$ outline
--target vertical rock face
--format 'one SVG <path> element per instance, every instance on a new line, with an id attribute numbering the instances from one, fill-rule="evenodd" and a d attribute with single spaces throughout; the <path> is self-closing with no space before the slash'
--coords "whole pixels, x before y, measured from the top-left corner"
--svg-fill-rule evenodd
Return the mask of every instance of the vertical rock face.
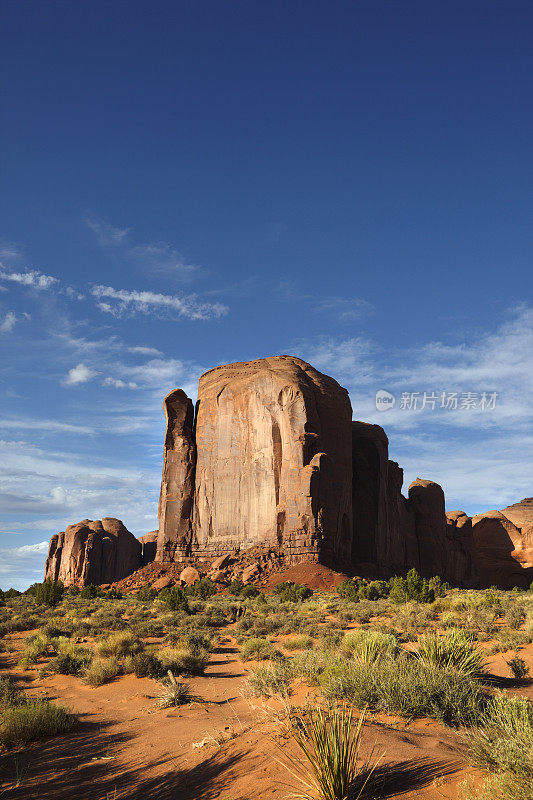
<path id="1" fill-rule="evenodd" d="M 65 586 L 73 585 L 84 586 L 90 584 L 112 583 L 129 575 L 140 567 L 142 547 L 140 543 L 125 527 L 120 520 L 113 518 L 104 518 L 96 521 L 84 520 L 78 524 L 67 526 L 66 531 L 53 536 L 50 543 L 49 552 L 45 567 L 45 579 L 61 580 Z"/>
<path id="2" fill-rule="evenodd" d="M 197 464 L 193 524 L 196 547 L 201 551 L 224 552 L 231 548 L 265 544 L 280 545 L 289 560 L 304 556 L 318 556 L 319 550 L 334 558 L 349 558 L 352 537 L 351 494 L 351 407 L 347 392 L 336 382 L 296 357 L 281 356 L 217 367 L 200 378 L 196 425 Z"/>
<path id="3" fill-rule="evenodd" d="M 142 549 L 141 554 L 141 567 L 153 562 L 156 558 L 157 549 L 158 531 L 153 531 L 138 537 Z"/>
<path id="4" fill-rule="evenodd" d="M 166 397 L 163 404 L 166 420 L 166 430 L 164 448 L 164 462 L 159 505 L 159 533 L 156 558 L 159 561 L 174 561 L 181 555 L 189 555 L 192 543 L 192 511 L 194 495 L 194 480 L 196 460 L 196 450 L 193 431 L 194 421 L 194 411 L 192 402 L 181 389 L 176 389 Z"/>
<path id="5" fill-rule="evenodd" d="M 425 577 L 430 577 L 439 574 L 443 577 L 448 577 L 448 555 L 446 551 L 446 522 L 444 493 L 440 485 L 431 481 L 417 478 L 408 488 L 409 507 L 414 517 L 418 554 L 418 568 Z"/>
<path id="6" fill-rule="evenodd" d="M 533 500 L 529 498 L 502 511 L 494 510 L 472 517 L 472 530 L 475 547 L 475 553 L 481 579 L 482 586 L 496 585 L 503 588 L 511 588 L 516 585 L 527 589 L 533 578 Z"/>

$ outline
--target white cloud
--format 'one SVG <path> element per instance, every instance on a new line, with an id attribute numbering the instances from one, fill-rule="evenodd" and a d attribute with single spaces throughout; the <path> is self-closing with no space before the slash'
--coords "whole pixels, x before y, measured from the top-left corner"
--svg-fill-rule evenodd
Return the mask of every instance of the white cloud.
<path id="1" fill-rule="evenodd" d="M 156 271 L 161 273 L 165 273 L 168 277 L 176 277 L 182 280 L 187 280 L 193 277 L 199 270 L 197 266 L 187 263 L 177 251 L 169 244 L 165 242 L 159 242 L 146 245 L 136 246 L 129 251 L 132 256 L 139 261 L 149 267 L 151 272 Z"/>
<path id="2" fill-rule="evenodd" d="M 81 426 L 62 422 L 55 420 L 22 417 L 20 418 L 0 418 L 0 429 L 9 430 L 22 430 L 24 431 L 31 430 L 35 432 L 45 431 L 53 433 L 61 433 L 90 434 L 94 433 L 94 429 L 87 426 Z"/>
<path id="3" fill-rule="evenodd" d="M 89 382 L 98 375 L 98 372 L 90 368 L 83 363 L 79 363 L 77 366 L 69 370 L 67 377 L 64 379 L 63 384 L 67 386 L 73 386 Z"/>
<path id="4" fill-rule="evenodd" d="M 127 237 L 131 229 L 129 228 L 122 228 L 116 227 L 94 216 L 87 216 L 84 221 L 87 226 L 92 230 L 101 246 L 114 246 L 123 244 Z"/>
<path id="5" fill-rule="evenodd" d="M 134 382 L 126 382 L 120 379 L 110 377 L 106 377 L 102 384 L 104 386 L 108 386 L 120 389 L 125 388 L 133 389 L 137 389 L 139 385 Z"/>
<path id="6" fill-rule="evenodd" d="M 56 277 L 46 275 L 36 270 L 32 270 L 23 272 L 7 272 L 3 269 L 0 269 L 0 279 L 6 280 L 10 281 L 39 290 L 47 290 L 60 282 Z"/>
<path id="7" fill-rule="evenodd" d="M 103 311 L 117 316 L 121 316 L 126 313 L 149 313 L 174 312 L 179 317 L 194 320 L 204 320 L 223 317 L 228 311 L 228 307 L 220 303 L 209 303 L 200 301 L 196 295 L 185 295 L 181 297 L 148 291 L 134 290 L 118 290 L 108 286 L 97 285 L 92 288 L 92 293 L 99 301 L 98 306 Z M 100 299 L 104 298 L 114 302 L 105 302 Z"/>
<path id="8" fill-rule="evenodd" d="M 161 351 L 156 348 L 152 347 L 140 346 L 128 347 L 128 352 L 143 355 L 161 356 L 162 355 Z"/>
<path id="9" fill-rule="evenodd" d="M 13 330 L 17 320 L 15 313 L 9 310 L 0 324 L 0 333 L 8 333 Z"/>

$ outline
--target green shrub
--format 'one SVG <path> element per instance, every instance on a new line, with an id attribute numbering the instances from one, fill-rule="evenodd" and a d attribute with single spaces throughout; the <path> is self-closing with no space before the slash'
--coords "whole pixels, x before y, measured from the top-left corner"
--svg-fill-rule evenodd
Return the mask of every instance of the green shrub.
<path id="1" fill-rule="evenodd" d="M 206 577 L 196 581 L 192 586 L 186 588 L 186 594 L 203 599 L 207 599 L 215 594 L 218 590 L 217 585 L 209 578 Z"/>
<path id="2" fill-rule="evenodd" d="M 64 591 L 64 585 L 59 581 L 56 582 L 48 579 L 41 583 L 35 583 L 31 589 L 36 602 L 41 605 L 56 606 L 62 599 Z"/>
<path id="3" fill-rule="evenodd" d="M 238 579 L 233 579 L 230 584 L 228 588 L 229 593 L 236 596 L 239 596 L 241 592 L 244 587 L 242 580 Z"/>
<path id="4" fill-rule="evenodd" d="M 90 663 L 92 655 L 88 649 L 81 647 L 72 646 L 68 647 L 63 647 L 53 659 L 49 663 L 47 669 L 56 673 L 68 675 L 79 675 Z"/>
<path id="5" fill-rule="evenodd" d="M 138 654 L 133 657 L 133 671 L 138 679 L 146 677 L 153 678 L 158 678 L 165 674 L 165 669 L 161 661 L 155 654 L 143 652 Z"/>
<path id="6" fill-rule="evenodd" d="M 91 663 L 87 668 L 84 674 L 84 682 L 89 685 L 95 687 L 102 685 L 110 681 L 118 675 L 120 671 L 120 665 L 115 656 L 102 659 L 93 659 Z"/>
<path id="7" fill-rule="evenodd" d="M 247 585 L 242 588 L 240 592 L 240 596 L 244 599 L 249 599 L 258 597 L 261 591 L 255 586 L 251 585 Z"/>
<path id="8" fill-rule="evenodd" d="M 375 630 L 370 630 L 360 629 L 351 633 L 345 635 L 341 645 L 342 651 L 347 655 L 365 663 L 373 663 L 385 657 L 391 657 L 395 656 L 398 650 L 398 642 L 394 635 Z"/>
<path id="9" fill-rule="evenodd" d="M 358 591 L 358 587 L 356 583 L 352 580 L 347 578 L 342 581 L 337 587 L 337 592 L 341 598 L 354 602 L 357 602 L 359 599 Z"/>
<path id="10" fill-rule="evenodd" d="M 504 693 L 498 693 L 489 704 L 480 721 L 480 725 L 475 731 L 469 732 L 468 739 L 470 746 L 470 758 L 474 765 L 491 771 L 508 773 L 531 787 L 533 783 L 533 704 L 526 698 L 508 696 Z"/>
<path id="11" fill-rule="evenodd" d="M 390 579 L 389 584 L 390 589 L 389 596 L 392 601 L 398 603 L 404 603 L 413 600 L 422 603 L 432 603 L 435 599 L 435 592 L 430 586 L 428 581 L 422 578 L 415 569 L 411 569 L 405 578 L 401 577 L 394 577 Z"/>
<path id="12" fill-rule="evenodd" d="M 157 656 L 161 663 L 164 672 L 170 670 L 181 675 L 199 675 L 203 674 L 209 662 L 209 653 L 199 649 L 195 652 L 185 648 L 166 648 L 160 651 Z"/>
<path id="13" fill-rule="evenodd" d="M 156 589 L 148 586 L 142 586 L 135 596 L 138 601 L 144 603 L 150 603 L 158 597 L 158 593 Z"/>
<path id="14" fill-rule="evenodd" d="M 110 656 L 120 657 L 130 655 L 134 655 L 142 651 L 144 647 L 143 643 L 128 631 L 114 633 L 96 643 L 96 652 L 103 657 L 112 657 Z"/>
<path id="15" fill-rule="evenodd" d="M 465 675 L 421 662 L 406 656 L 402 656 L 397 659 L 385 659 L 369 664 L 362 662 L 332 661 L 318 678 L 324 693 L 330 699 L 345 699 L 361 709 L 368 707 L 374 710 L 410 717 L 429 716 L 450 724 L 469 724 L 477 719 L 484 702 L 484 695 L 478 683 Z"/>
<path id="16" fill-rule="evenodd" d="M 436 633 L 430 633 L 422 637 L 414 653 L 417 658 L 428 665 L 433 665 L 449 670 L 454 670 L 472 678 L 478 678 L 484 673 L 486 665 L 482 654 L 470 641 L 465 631 L 456 628 L 448 630 L 444 636 L 440 636 Z"/>
<path id="17" fill-rule="evenodd" d="M 49 736 L 54 736 L 68 732 L 73 727 L 75 720 L 72 714 L 63 707 L 46 700 L 28 699 L 24 702 L 3 707 L 0 728 L 0 742 L 5 748 L 20 747 L 34 741 Z"/>
<path id="18" fill-rule="evenodd" d="M 172 587 L 167 587 L 160 592 L 159 599 L 165 603 L 171 611 L 175 611 L 179 610 L 189 613 L 189 607 L 187 598 L 183 590 L 180 587 L 174 586 Z"/>
<path id="19" fill-rule="evenodd" d="M 278 595 L 282 602 L 301 602 L 312 596 L 313 594 L 312 590 L 305 586 L 291 582 L 283 582 L 274 587 L 274 594 Z"/>
<path id="20" fill-rule="evenodd" d="M 290 651 L 295 650 L 304 650 L 311 649 L 313 645 L 313 639 L 307 635 L 303 634 L 301 635 L 292 637 L 282 642 L 282 646 L 286 649 Z"/>
<path id="21" fill-rule="evenodd" d="M 513 673 L 513 677 L 517 680 L 524 680 L 529 674 L 529 668 L 526 663 L 522 658 L 516 656 L 505 663 L 507 663 Z"/>
<path id="22" fill-rule="evenodd" d="M 250 672 L 247 681 L 247 687 L 248 693 L 252 696 L 258 696 L 271 697 L 276 695 L 280 695 L 284 697 L 288 696 L 290 692 L 291 673 L 285 664 L 275 663 L 268 666 L 260 666 Z"/>
<path id="23" fill-rule="evenodd" d="M 243 660 L 264 660 L 274 658 L 278 652 L 271 643 L 266 639 L 258 637 L 254 637 L 245 641 L 241 651 Z"/>

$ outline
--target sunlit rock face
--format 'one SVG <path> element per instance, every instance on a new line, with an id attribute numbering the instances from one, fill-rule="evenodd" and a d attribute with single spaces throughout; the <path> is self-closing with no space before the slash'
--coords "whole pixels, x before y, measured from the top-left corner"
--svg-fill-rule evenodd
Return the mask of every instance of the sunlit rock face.
<path id="1" fill-rule="evenodd" d="M 320 373 L 304 361 L 289 355 L 217 367 L 200 378 L 195 428 L 194 445 L 196 449 L 194 501 L 191 517 L 192 527 L 181 537 L 176 524 L 179 514 L 168 515 L 163 498 L 160 508 L 160 543 L 176 541 L 176 552 L 223 552 L 236 547 L 248 547 L 256 544 L 280 546 L 289 560 L 305 557 L 318 557 L 319 551 L 338 558 L 349 558 L 352 534 L 351 497 L 351 406 L 347 392 L 333 379 Z M 167 465 L 170 450 L 166 450 L 164 476 L 173 472 Z M 179 455 L 177 471 L 183 471 L 184 455 Z"/>
<path id="2" fill-rule="evenodd" d="M 60 580 L 65 586 L 76 585 L 81 587 L 91 584 L 95 585 L 117 581 L 129 575 L 141 566 L 142 545 L 125 527 L 120 520 L 113 518 L 104 518 L 100 521 L 84 520 L 79 523 L 68 526 L 65 531 L 52 536 L 45 568 L 45 579 Z"/>
<path id="3" fill-rule="evenodd" d="M 533 498 L 528 498 L 501 511 L 494 510 L 472 517 L 472 529 L 476 554 L 482 586 L 496 585 L 503 588 L 510 588 L 517 586 L 528 588 L 533 579 Z"/>

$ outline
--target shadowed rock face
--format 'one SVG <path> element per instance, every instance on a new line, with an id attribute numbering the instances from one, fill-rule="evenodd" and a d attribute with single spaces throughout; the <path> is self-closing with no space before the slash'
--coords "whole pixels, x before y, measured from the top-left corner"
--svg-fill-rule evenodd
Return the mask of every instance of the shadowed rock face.
<path id="1" fill-rule="evenodd" d="M 53 536 L 50 543 L 49 552 L 45 567 L 45 579 L 61 580 L 65 586 L 111 583 L 127 576 L 140 567 L 142 545 L 125 527 L 120 520 L 113 518 L 104 518 L 96 521 L 84 520 L 77 524 L 68 526 L 65 531 Z"/>
<path id="2" fill-rule="evenodd" d="M 156 558 L 157 549 L 158 531 L 153 531 L 137 538 L 142 547 L 141 556 L 141 567 L 153 562 Z"/>
<path id="3" fill-rule="evenodd" d="M 174 457 L 175 448 L 166 447 L 163 483 L 168 483 L 173 473 L 192 475 L 191 462 L 196 452 L 193 509 L 189 519 L 180 526 L 187 500 L 191 497 L 190 483 L 179 495 L 177 506 L 168 514 L 169 489 L 161 490 L 159 553 L 166 551 L 186 554 L 193 552 L 220 553 L 235 547 L 249 547 L 257 544 L 282 546 L 288 559 L 317 556 L 321 549 L 338 558 L 349 558 L 352 534 L 351 499 L 351 407 L 347 392 L 337 382 L 295 357 L 281 356 L 217 367 L 200 378 L 194 441 L 181 433 L 178 457 Z M 180 397 L 181 420 L 187 398 Z M 169 465 L 168 454 L 172 454 L 176 466 Z"/>
<path id="4" fill-rule="evenodd" d="M 494 510 L 473 517 L 471 522 L 478 566 L 483 586 L 496 585 L 503 588 L 511 588 L 516 585 L 527 589 L 533 578 L 533 498 L 527 498 L 521 502 L 508 507 L 502 511 Z"/>
<path id="5" fill-rule="evenodd" d="M 166 429 L 164 449 L 164 462 L 159 504 L 159 533 L 156 560 L 161 561 L 174 561 L 177 553 L 189 554 L 192 542 L 192 513 L 194 494 L 194 481 L 196 461 L 196 449 L 193 432 L 194 420 L 194 411 L 192 402 L 181 389 L 176 389 L 165 398 L 163 406 L 166 419 Z"/>

